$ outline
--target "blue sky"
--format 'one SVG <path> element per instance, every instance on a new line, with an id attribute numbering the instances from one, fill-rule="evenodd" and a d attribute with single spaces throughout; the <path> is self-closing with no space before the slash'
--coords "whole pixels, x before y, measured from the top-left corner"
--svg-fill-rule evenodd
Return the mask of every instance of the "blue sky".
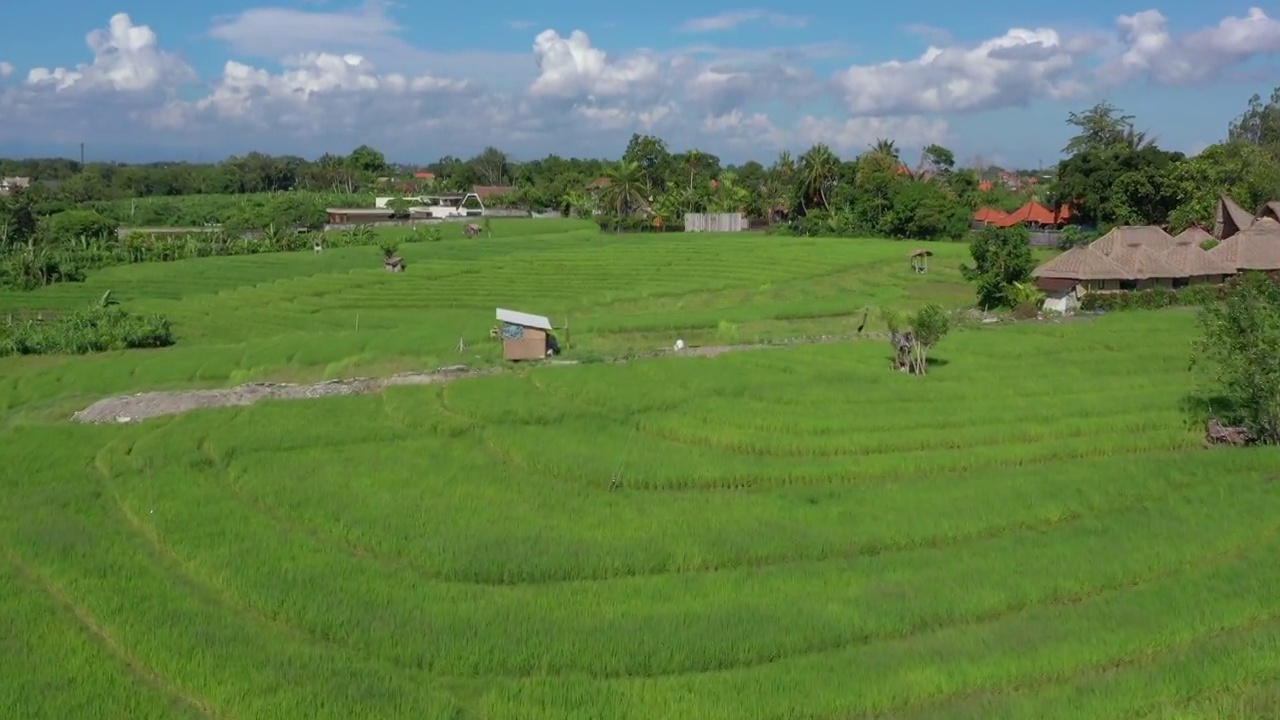
<path id="1" fill-rule="evenodd" d="M 148 0 L 48 0 L 38 4 L 5 3 L 0 20 L 0 154 L 76 154 L 82 140 L 96 157 L 115 159 L 204 159 L 256 149 L 313 156 L 369 142 L 397 160 L 424 162 L 496 145 L 519 159 L 548 154 L 617 156 L 632 132 L 653 132 L 677 149 L 697 146 L 730 160 L 761 159 L 823 141 L 852 156 L 878 137 L 893 137 L 908 151 L 939 140 L 960 156 L 1025 167 L 1054 163 L 1069 131 L 1065 114 L 1105 98 L 1125 109 L 1170 148 L 1191 152 L 1220 139 L 1253 92 L 1267 95 L 1280 78 L 1280 20 L 1244 3 L 1209 4 L 1170 0 L 1119 7 L 1090 0 L 1055 5 L 997 0 L 954 5 L 913 0 L 852 6 L 822 0 L 806 3 L 651 2 L 641 14 L 618 5 L 552 0 L 535 5 L 506 1 L 430 4 L 305 0 L 273 5 L 246 1 L 194 6 Z"/>

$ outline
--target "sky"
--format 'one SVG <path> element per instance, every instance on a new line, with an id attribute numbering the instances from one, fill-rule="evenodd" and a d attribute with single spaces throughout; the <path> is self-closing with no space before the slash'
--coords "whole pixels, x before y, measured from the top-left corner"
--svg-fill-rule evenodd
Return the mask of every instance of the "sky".
<path id="1" fill-rule="evenodd" d="M 44 0 L 39 3 L 5 2 L 0 10 L 0 156 L 78 156 L 84 142 L 86 159 L 124 161 L 213 160 L 254 150 L 312 158 L 369 143 L 395 162 L 428 163 L 445 156 L 468 157 L 492 144 L 519 161 L 545 156 L 617 158 L 634 132 L 662 137 L 675 152 L 697 147 L 728 162 L 771 161 L 783 150 L 798 154 L 819 141 L 849 158 L 881 138 L 892 138 L 908 160 L 935 141 L 952 149 L 960 160 L 1026 168 L 1053 165 L 1071 132 L 1065 117 L 1105 99 L 1121 108 L 1169 149 L 1193 153 L 1221 138 L 1255 92 L 1266 97 L 1280 80 L 1280 14 L 1242 3 L 1147 0 L 1134 4 L 1081 0 L 1055 4 L 1008 0 L 978 0 L 954 4 L 917 0 L 848 4 L 816 0 L 803 3 L 649 0 L 641 5 L 560 0 L 427 3 L 293 0 L 274 5 L 228 0 L 204 6 L 156 0 Z"/>

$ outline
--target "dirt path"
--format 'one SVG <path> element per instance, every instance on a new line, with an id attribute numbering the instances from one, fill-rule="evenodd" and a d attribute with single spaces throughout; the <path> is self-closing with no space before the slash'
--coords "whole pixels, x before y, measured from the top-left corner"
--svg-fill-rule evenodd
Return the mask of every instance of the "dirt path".
<path id="1" fill-rule="evenodd" d="M 102 399 L 73 415 L 71 420 L 82 423 L 128 423 L 207 408 L 246 406 L 265 400 L 288 400 L 377 393 L 386 387 L 443 383 L 462 378 L 498 374 L 508 371 L 502 367 L 474 369 L 458 365 L 440 368 L 432 372 L 399 374 L 384 378 L 351 378 L 308 384 L 274 383 L 249 383 L 222 389 L 146 392 Z M 729 353 L 859 340 L 885 341 L 889 338 L 887 333 L 865 333 L 854 335 L 809 336 L 768 343 L 689 347 L 680 351 L 669 349 L 607 360 L 614 363 L 662 357 L 714 357 Z M 577 361 L 553 361 L 549 364 L 576 365 Z"/>

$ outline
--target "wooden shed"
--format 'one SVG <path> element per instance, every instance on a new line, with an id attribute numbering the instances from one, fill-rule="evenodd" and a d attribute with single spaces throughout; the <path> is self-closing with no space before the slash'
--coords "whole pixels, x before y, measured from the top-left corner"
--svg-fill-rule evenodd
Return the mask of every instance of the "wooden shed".
<path id="1" fill-rule="evenodd" d="M 499 333 L 503 344 L 503 354 L 505 360 L 531 360 L 545 358 L 548 353 L 548 338 L 553 329 L 547 317 L 510 310 L 497 308 L 495 317 L 500 323 Z"/>

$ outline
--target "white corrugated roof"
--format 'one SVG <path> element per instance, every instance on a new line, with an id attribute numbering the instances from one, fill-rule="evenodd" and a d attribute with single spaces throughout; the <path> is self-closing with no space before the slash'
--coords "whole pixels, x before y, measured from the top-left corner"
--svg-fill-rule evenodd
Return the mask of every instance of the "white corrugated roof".
<path id="1" fill-rule="evenodd" d="M 547 317 L 509 310 L 501 308 L 497 308 L 496 313 L 496 319 L 510 324 L 539 329 L 552 332 L 553 328 Z"/>

